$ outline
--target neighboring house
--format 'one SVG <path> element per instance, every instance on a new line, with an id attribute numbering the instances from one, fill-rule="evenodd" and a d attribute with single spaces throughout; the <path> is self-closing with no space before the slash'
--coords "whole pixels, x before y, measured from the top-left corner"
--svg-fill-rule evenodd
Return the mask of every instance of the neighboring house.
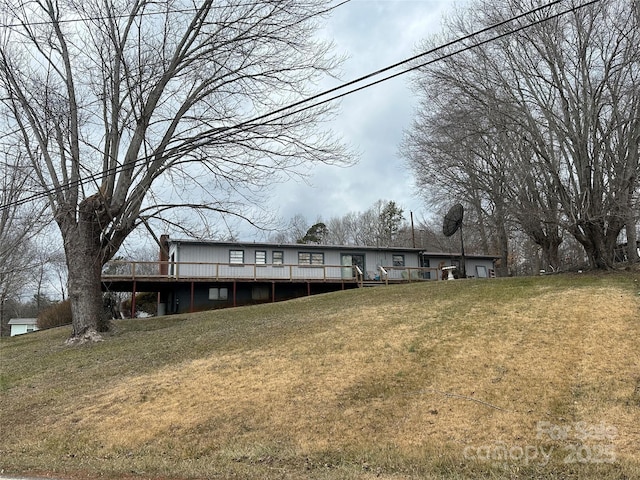
<path id="1" fill-rule="evenodd" d="M 302 296 L 357 287 L 442 279 L 443 267 L 459 266 L 460 254 L 430 253 L 417 248 L 344 246 L 301 244 L 252 243 L 173 239 L 163 236 L 160 262 L 126 262 L 130 265 L 111 266 L 111 271 L 130 272 L 126 275 L 103 275 L 104 290 L 140 292 L 158 292 L 158 313 L 177 313 L 289 299 Z M 467 276 L 485 278 L 493 277 L 495 257 L 468 255 L 465 263 Z"/>
<path id="2" fill-rule="evenodd" d="M 10 336 L 14 336 L 32 332 L 38 330 L 36 318 L 15 318 L 9 320 L 8 324 L 10 327 Z"/>

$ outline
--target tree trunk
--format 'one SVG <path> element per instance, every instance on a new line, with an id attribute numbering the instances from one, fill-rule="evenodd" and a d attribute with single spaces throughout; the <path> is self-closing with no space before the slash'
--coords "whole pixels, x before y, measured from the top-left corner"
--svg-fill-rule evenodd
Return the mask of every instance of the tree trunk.
<path id="1" fill-rule="evenodd" d="M 72 342 L 97 339 L 99 332 L 107 331 L 109 326 L 102 308 L 101 275 L 100 263 L 85 253 L 80 253 L 80 248 L 75 256 L 77 260 L 69 263 L 69 298 L 71 303 L 72 321 L 73 328 L 70 340 Z"/>
<path id="2" fill-rule="evenodd" d="M 71 303 L 72 321 L 72 333 L 68 343 L 83 343 L 89 341 L 97 341 L 101 339 L 99 332 L 105 332 L 109 330 L 110 324 L 104 311 L 101 286 L 101 279 L 103 251 L 100 244 L 100 227 L 99 212 L 95 209 L 96 203 L 92 202 L 91 197 L 81 203 L 78 216 L 78 221 L 62 229 L 69 276 L 68 281 L 69 299 Z"/>
<path id="3" fill-rule="evenodd" d="M 605 239 L 597 235 L 590 235 L 590 241 L 585 243 L 582 242 L 586 252 L 591 268 L 607 270 L 612 268 L 613 262 L 612 255 L 613 251 L 609 252 L 607 251 Z"/>
<path id="4" fill-rule="evenodd" d="M 636 227 L 634 223 L 631 226 L 627 228 L 627 253 L 628 263 L 633 264 L 639 261 L 637 241 Z"/>
<path id="5" fill-rule="evenodd" d="M 545 270 L 549 268 L 554 272 L 558 270 L 560 266 L 559 247 L 562 242 L 562 238 L 557 231 L 557 227 L 550 227 L 544 236 L 545 240 L 541 246 L 542 248 L 543 260 L 544 264 L 543 267 Z"/>
<path id="6" fill-rule="evenodd" d="M 541 265 L 541 269 L 548 271 L 550 268 L 553 272 L 557 271 L 558 255 L 558 249 L 556 244 L 555 246 L 552 242 L 548 241 L 542 245 Z"/>
<path id="7" fill-rule="evenodd" d="M 636 229 L 637 221 L 635 211 L 633 207 L 633 189 L 631 186 L 629 196 L 629 204 L 627 210 L 627 216 L 625 228 L 626 228 L 627 248 L 627 256 L 629 264 L 637 263 L 639 260 L 637 248 L 637 233 Z"/>
<path id="8" fill-rule="evenodd" d="M 510 275 L 509 268 L 509 234 L 506 221 L 507 217 L 506 208 L 502 201 L 495 201 L 495 208 L 494 219 L 496 232 L 495 239 L 497 245 L 497 249 L 500 255 L 500 265 L 496 268 L 498 276 L 505 277 Z M 488 250 L 486 250 L 482 253 L 489 254 Z"/>
<path id="9" fill-rule="evenodd" d="M 504 222 L 500 220 L 498 227 L 498 243 L 500 254 L 500 266 L 498 269 L 498 275 L 502 277 L 510 276 L 509 267 L 508 260 L 509 262 L 509 238 L 507 230 Z"/>
<path id="10" fill-rule="evenodd" d="M 591 268 L 595 269 L 606 270 L 611 269 L 611 264 L 607 261 L 607 257 L 603 254 L 602 250 L 592 245 L 589 248 L 585 247 L 585 249 Z"/>

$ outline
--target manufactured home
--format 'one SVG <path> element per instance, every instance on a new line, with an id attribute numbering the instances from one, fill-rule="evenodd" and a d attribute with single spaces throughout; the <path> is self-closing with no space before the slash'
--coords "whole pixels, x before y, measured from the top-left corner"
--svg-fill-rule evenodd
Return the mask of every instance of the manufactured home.
<path id="1" fill-rule="evenodd" d="M 158 314 L 169 314 L 283 300 L 313 294 L 360 287 L 442 279 L 450 270 L 460 266 L 461 255 L 442 253 L 431 253 L 415 248 L 262 243 L 225 242 L 186 239 L 172 239 L 163 235 L 160 262 L 131 262 L 110 269 L 120 274 L 103 275 L 104 289 L 137 292 L 158 292 Z M 494 276 L 494 256 L 465 256 L 467 277 L 488 278 Z"/>

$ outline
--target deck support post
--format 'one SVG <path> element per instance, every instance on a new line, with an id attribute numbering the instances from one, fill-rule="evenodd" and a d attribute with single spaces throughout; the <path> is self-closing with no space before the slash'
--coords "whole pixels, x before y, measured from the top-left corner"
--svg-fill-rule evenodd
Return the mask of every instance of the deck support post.
<path id="1" fill-rule="evenodd" d="M 274 303 L 276 301 L 275 296 L 275 281 L 272 281 L 272 303 Z"/>
<path id="2" fill-rule="evenodd" d="M 237 306 L 236 297 L 237 287 L 237 283 L 234 279 L 233 284 L 232 292 L 233 300 L 233 307 L 235 307 Z"/>
<path id="3" fill-rule="evenodd" d="M 194 281 L 191 281 L 191 283 L 190 288 L 191 286 L 190 293 L 190 313 L 193 313 L 194 311 L 194 290 L 195 288 Z"/>
<path id="4" fill-rule="evenodd" d="M 132 290 L 131 311 L 131 319 L 135 318 L 136 298 L 136 283 L 135 278 L 132 283 Z"/>

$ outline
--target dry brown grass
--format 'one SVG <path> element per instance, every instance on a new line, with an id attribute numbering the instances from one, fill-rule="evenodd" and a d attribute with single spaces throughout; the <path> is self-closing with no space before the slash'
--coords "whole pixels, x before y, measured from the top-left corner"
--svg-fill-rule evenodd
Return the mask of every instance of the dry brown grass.
<path id="1" fill-rule="evenodd" d="M 120 333 L 99 346 L 71 351 L 54 346 L 59 337 L 31 337 L 49 344 L 51 358 L 84 363 L 94 376 L 66 364 L 69 376 L 58 377 L 55 363 L 23 378 L 11 380 L 7 362 L 2 361 L 5 384 L 2 409 L 3 439 L 0 448 L 6 468 L 93 474 L 166 476 L 173 478 L 375 478 L 554 478 L 631 478 L 640 472 L 640 458 L 637 447 L 640 436 L 640 303 L 634 277 L 630 276 L 574 277 L 453 282 L 338 293 L 279 304 L 200 314 L 190 320 L 168 319 L 162 329 L 127 330 L 139 323 L 123 322 Z M 527 446 L 554 451 L 549 465 L 541 465 L 541 457 L 527 461 L 517 456 Z M 581 443 L 575 427 L 615 427 L 603 438 L 594 436 Z M 485 446 L 495 453 L 501 444 L 512 450 L 506 460 L 477 458 Z M 541 425 L 557 426 L 567 437 L 555 438 L 537 428 Z M 583 463 L 565 463 L 572 452 L 581 452 Z M 117 375 L 110 372 L 127 342 L 132 346 L 123 352 Z M 95 378 L 96 364 L 103 361 L 104 377 Z M 19 354 L 28 355 L 33 346 L 26 342 Z M 159 361 L 157 348 L 173 353 Z M 3 342 L 3 353 L 19 341 Z M 17 421 L 29 409 L 34 417 Z"/>

